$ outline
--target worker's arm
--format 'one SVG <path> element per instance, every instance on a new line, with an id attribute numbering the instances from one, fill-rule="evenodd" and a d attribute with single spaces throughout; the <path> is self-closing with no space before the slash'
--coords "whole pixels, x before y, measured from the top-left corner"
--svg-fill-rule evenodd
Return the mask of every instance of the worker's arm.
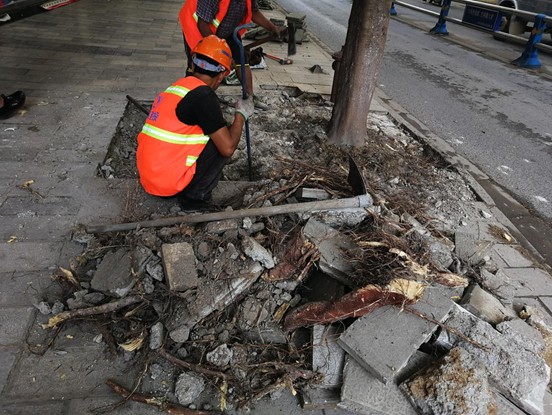
<path id="1" fill-rule="evenodd" d="M 247 99 L 238 99 L 235 106 L 235 118 L 233 123 L 229 128 L 223 127 L 211 134 L 210 137 L 223 157 L 231 157 L 238 145 L 243 127 L 245 122 L 254 112 L 254 105 L 251 97 Z"/>
<path id="2" fill-rule="evenodd" d="M 268 20 L 260 10 L 254 10 L 252 13 L 252 21 L 256 24 L 277 35 L 280 36 L 280 32 L 281 30 L 285 30 L 285 28 L 282 28 L 282 29 L 275 25 L 269 20 Z"/>
<path id="3" fill-rule="evenodd" d="M 210 135 L 210 137 L 220 153 L 224 157 L 230 158 L 238 146 L 245 121 L 244 117 L 236 112 L 234 121 L 230 128 L 225 126 Z"/>
<path id="4" fill-rule="evenodd" d="M 211 29 L 210 26 L 209 22 L 204 21 L 200 18 L 198 18 L 197 26 L 199 31 L 203 37 L 206 37 L 214 34 Z"/>

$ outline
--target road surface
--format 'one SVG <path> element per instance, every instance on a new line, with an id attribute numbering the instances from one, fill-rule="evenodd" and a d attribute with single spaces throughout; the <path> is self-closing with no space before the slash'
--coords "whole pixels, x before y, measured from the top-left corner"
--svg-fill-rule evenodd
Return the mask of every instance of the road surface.
<path id="1" fill-rule="evenodd" d="M 465 43 L 475 45 L 487 45 L 481 53 L 457 44 L 444 37 L 437 37 L 408 24 L 391 20 L 385 55 L 378 85 L 389 96 L 417 118 L 436 134 L 442 137 L 495 181 L 505 188 L 523 203 L 550 221 L 552 217 L 552 93 L 552 82 L 538 72 L 521 69 L 491 57 L 490 55 L 519 56 L 522 50 L 520 46 L 497 41 L 490 35 L 449 23 L 449 31 L 462 38 Z M 338 50 L 345 41 L 346 29 L 351 3 L 346 0 L 276 0 L 287 11 L 307 14 L 308 28 L 331 48 Z M 397 7 L 401 17 L 419 25 L 431 25 L 434 19 L 406 9 Z M 541 54 L 541 61 L 545 67 L 552 67 L 552 57 Z M 423 5 L 420 1 L 412 0 L 413 4 Z"/>

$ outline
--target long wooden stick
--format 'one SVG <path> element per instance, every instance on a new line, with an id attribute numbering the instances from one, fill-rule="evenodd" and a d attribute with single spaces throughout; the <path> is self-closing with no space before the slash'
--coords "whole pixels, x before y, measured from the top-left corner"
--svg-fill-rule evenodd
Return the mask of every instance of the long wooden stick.
<path id="1" fill-rule="evenodd" d="M 430 322 L 439 326 L 457 336 L 462 339 L 487 352 L 490 350 L 488 348 L 473 340 L 461 333 L 455 329 L 440 322 L 428 316 L 413 309 L 406 307 L 402 307 L 400 308 L 415 315 Z"/>
<path id="2" fill-rule="evenodd" d="M 143 300 L 141 296 L 129 296 L 118 301 L 112 302 L 98 306 L 74 310 L 63 312 L 49 319 L 48 323 L 41 326 L 45 329 L 55 327 L 59 324 L 70 319 L 95 315 L 103 314 L 115 311 Z"/>
<path id="3" fill-rule="evenodd" d="M 183 223 L 200 223 L 230 219 L 236 219 L 248 216 L 269 216 L 281 214 L 296 213 L 308 211 L 321 211 L 368 207 L 371 203 L 371 198 L 367 195 L 363 195 L 351 198 L 327 200 L 302 203 L 290 204 L 232 211 L 227 211 L 203 214 L 196 214 L 138 222 L 118 224 L 91 226 L 87 228 L 87 233 L 97 233 L 114 232 L 134 230 L 138 228 L 162 227 L 171 226 Z"/>
<path id="4" fill-rule="evenodd" d="M 215 412 L 208 412 L 191 410 L 180 405 L 169 402 L 162 397 L 148 397 L 137 394 L 131 394 L 130 391 L 111 380 L 107 380 L 106 384 L 126 400 L 133 401 L 156 407 L 171 415 L 213 415 Z"/>
<path id="5" fill-rule="evenodd" d="M 179 367 L 199 373 L 205 375 L 217 377 L 227 381 L 235 378 L 234 376 L 225 374 L 221 372 L 212 370 L 196 365 L 185 362 L 173 356 L 168 353 L 162 348 L 158 349 L 158 354 L 167 360 Z"/>

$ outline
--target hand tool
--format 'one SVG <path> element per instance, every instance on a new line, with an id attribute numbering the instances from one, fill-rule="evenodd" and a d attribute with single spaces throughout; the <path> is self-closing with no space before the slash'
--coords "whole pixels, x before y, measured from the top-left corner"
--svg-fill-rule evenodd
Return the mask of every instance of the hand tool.
<path id="1" fill-rule="evenodd" d="M 238 36 L 238 32 L 243 29 L 251 28 L 256 25 L 252 23 L 248 23 L 237 27 L 234 29 L 233 36 L 234 39 L 239 46 L 240 50 L 240 57 L 242 80 L 241 78 L 242 88 L 242 98 L 247 100 L 247 92 L 246 71 L 245 64 L 246 66 L 245 51 L 243 44 Z M 253 182 L 252 173 L 252 161 L 250 141 L 249 121 L 247 119 L 245 122 L 246 140 L 248 161 L 249 175 L 249 180 Z"/>
<path id="2" fill-rule="evenodd" d="M 288 65 L 293 63 L 294 62 L 290 59 L 286 59 L 280 58 L 274 55 L 268 54 L 263 52 L 263 55 L 269 58 L 277 61 L 282 65 Z"/>
<path id="3" fill-rule="evenodd" d="M 131 102 L 139 109 L 144 113 L 147 115 L 149 115 L 149 111 L 144 107 L 136 100 L 130 96 L 128 95 L 126 95 L 127 100 Z"/>
<path id="4" fill-rule="evenodd" d="M 287 25 L 288 51 L 288 56 L 296 55 L 295 28 L 293 24 Z M 271 34 L 271 35 L 248 44 L 248 45 L 244 46 L 245 50 L 248 51 L 252 48 L 263 44 L 269 41 L 273 40 L 278 39 L 279 36 L 275 34 Z"/>

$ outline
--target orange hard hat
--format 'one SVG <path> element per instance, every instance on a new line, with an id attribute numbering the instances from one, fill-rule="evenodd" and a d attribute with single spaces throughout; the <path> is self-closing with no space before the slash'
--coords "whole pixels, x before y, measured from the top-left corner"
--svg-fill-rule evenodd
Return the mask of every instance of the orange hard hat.
<path id="1" fill-rule="evenodd" d="M 231 50 L 226 41 L 217 37 L 216 35 L 210 35 L 199 41 L 193 50 L 191 54 L 200 54 L 213 60 L 223 66 L 226 70 L 226 75 L 230 74 L 232 57 Z M 204 67 L 204 65 L 200 63 L 198 66 Z M 209 70 L 211 68 L 204 68 Z"/>

